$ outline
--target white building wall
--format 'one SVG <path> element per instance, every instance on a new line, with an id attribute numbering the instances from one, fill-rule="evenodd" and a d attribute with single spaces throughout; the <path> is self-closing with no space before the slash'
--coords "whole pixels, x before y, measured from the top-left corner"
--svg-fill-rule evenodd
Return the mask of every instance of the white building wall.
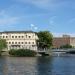
<path id="1" fill-rule="evenodd" d="M 37 50 L 37 46 L 36 41 L 38 38 L 36 34 L 32 32 L 27 32 L 29 33 L 25 32 L 27 33 L 23 32 L 22 33 L 20 32 L 15 32 L 17 33 L 13 32 L 14 33 L 8 32 L 9 33 L 5 32 L 1 32 L 3 33 L 0 33 L 0 38 L 5 39 L 6 39 L 7 45 L 8 46 L 7 50 L 14 49 L 26 49 Z"/>

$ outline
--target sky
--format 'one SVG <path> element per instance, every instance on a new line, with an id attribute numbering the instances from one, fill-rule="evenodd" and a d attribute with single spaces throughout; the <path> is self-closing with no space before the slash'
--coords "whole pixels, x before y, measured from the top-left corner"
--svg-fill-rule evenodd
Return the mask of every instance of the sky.
<path id="1" fill-rule="evenodd" d="M 75 33 L 75 0 L 0 0 L 0 31 L 9 31 L 16 30 L 14 31 L 19 30 L 19 31 L 23 30 L 21 31 L 25 30 L 26 32 L 26 30 L 41 31 L 47 30 L 51 32 L 55 35 L 66 34 L 70 34 L 74 35 Z"/>

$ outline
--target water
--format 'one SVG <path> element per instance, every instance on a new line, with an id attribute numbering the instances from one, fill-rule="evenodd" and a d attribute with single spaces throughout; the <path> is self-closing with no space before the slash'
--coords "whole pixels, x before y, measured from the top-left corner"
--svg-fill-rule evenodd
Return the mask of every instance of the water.
<path id="1" fill-rule="evenodd" d="M 73 56 L 66 56 L 52 57 L 1 57 L 0 60 L 0 75 L 75 75 L 75 55 Z"/>

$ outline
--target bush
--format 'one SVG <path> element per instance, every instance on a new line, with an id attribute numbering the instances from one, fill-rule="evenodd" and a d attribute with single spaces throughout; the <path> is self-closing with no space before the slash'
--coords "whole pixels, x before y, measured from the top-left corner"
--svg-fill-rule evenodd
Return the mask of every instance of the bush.
<path id="1" fill-rule="evenodd" d="M 13 49 L 9 51 L 9 54 L 15 56 L 21 56 L 32 57 L 36 55 L 36 52 L 32 50 L 26 49 L 21 49 L 15 50 Z"/>
<path id="2" fill-rule="evenodd" d="M 73 48 L 71 45 L 68 44 L 60 46 L 61 49 L 66 48 L 66 49 L 71 48 Z"/>
<path id="3" fill-rule="evenodd" d="M 0 50 L 0 57 L 2 53 L 1 52 Z"/>

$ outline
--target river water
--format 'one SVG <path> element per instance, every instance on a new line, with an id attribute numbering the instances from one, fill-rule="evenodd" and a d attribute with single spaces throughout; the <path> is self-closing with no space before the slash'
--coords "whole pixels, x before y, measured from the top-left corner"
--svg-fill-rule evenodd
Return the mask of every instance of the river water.
<path id="1" fill-rule="evenodd" d="M 52 57 L 0 57 L 0 75 L 75 75 L 75 55 L 71 56 L 66 56 Z"/>

